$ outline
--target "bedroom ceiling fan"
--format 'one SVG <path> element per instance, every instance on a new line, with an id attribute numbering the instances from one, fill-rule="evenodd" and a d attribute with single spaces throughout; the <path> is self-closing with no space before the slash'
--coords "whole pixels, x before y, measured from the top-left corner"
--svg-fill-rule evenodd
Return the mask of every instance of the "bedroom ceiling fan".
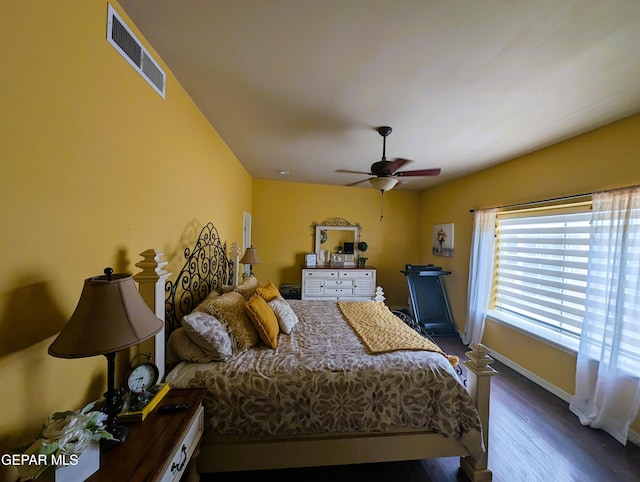
<path id="1" fill-rule="evenodd" d="M 375 176 L 346 185 L 353 186 L 367 181 L 375 188 L 379 190 L 383 193 L 395 187 L 401 177 L 411 177 L 436 176 L 440 174 L 441 168 L 398 171 L 401 167 L 413 161 L 402 158 L 396 158 L 390 161 L 386 159 L 386 138 L 392 133 L 392 128 L 388 126 L 380 126 L 376 130 L 383 138 L 383 150 L 381 160 L 373 163 L 370 168 L 370 172 L 346 170 L 337 170 L 334 172 L 370 175 L 368 176 Z"/>

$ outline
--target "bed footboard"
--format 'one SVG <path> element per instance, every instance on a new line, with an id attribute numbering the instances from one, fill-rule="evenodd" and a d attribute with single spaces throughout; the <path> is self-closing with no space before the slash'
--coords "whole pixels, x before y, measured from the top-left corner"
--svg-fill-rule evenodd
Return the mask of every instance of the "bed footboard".
<path id="1" fill-rule="evenodd" d="M 485 453 L 478 459 L 468 456 L 461 457 L 460 462 L 461 468 L 472 482 L 492 481 L 492 474 L 487 465 L 489 446 L 489 417 L 490 387 L 491 377 L 498 372 L 490 366 L 494 361 L 488 354 L 488 349 L 480 344 L 472 344 L 466 354 L 469 359 L 463 362 L 468 371 L 467 382 L 467 388 L 477 408 L 483 429 L 483 439 L 485 447 Z"/>

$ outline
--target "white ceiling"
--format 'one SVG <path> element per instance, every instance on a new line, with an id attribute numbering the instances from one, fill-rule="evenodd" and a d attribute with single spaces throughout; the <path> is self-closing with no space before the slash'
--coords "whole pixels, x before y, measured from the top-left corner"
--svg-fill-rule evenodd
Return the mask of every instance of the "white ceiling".
<path id="1" fill-rule="evenodd" d="M 439 178 L 415 178 L 395 189 L 419 189 L 461 176 L 560 141 L 640 111 L 640 0 L 119 0 L 125 10 L 253 178 L 343 185 L 368 177 L 333 172 L 338 169 L 365 171 L 382 156 L 382 139 L 374 129 L 382 124 L 394 127 L 387 140 L 386 158 L 402 157 L 415 160 L 403 169 L 443 168 Z"/>

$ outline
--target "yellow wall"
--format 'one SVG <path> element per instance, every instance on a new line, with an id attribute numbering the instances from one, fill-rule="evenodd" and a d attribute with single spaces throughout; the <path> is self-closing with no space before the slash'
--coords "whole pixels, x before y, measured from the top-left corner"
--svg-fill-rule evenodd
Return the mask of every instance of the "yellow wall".
<path id="1" fill-rule="evenodd" d="M 47 355 L 47 348 L 75 308 L 85 278 L 101 273 L 106 265 L 121 271 L 135 272 L 140 252 L 151 247 L 161 249 L 173 260 L 181 245 L 203 224 L 212 220 L 228 242 L 242 240 L 242 211 L 251 211 L 251 178 L 164 65 L 167 76 L 166 101 L 161 98 L 106 41 L 107 2 L 72 0 L 61 2 L 5 2 L 0 18 L 2 71 L 0 89 L 2 93 L 0 159 L 0 210 L 2 222 L 0 241 L 0 380 L 3 395 L 0 401 L 0 453 L 34 436 L 45 418 L 54 411 L 77 408 L 102 394 L 105 388 L 105 361 L 103 357 L 74 360 L 57 359 Z M 129 25 L 133 25 L 115 4 Z"/>
<path id="2" fill-rule="evenodd" d="M 405 277 L 400 272 L 406 263 L 415 263 L 418 255 L 418 230 L 416 224 L 419 194 L 415 192 L 391 191 L 384 194 L 383 218 L 380 222 L 381 206 L 381 193 L 373 189 L 259 180 L 253 180 L 253 244 L 258 250 L 262 263 L 254 267 L 254 272 L 261 282 L 270 279 L 275 283 L 301 283 L 301 267 L 304 263 L 304 254 L 314 252 L 313 222 L 321 222 L 327 218 L 340 217 L 352 223 L 359 223 L 362 229 L 360 239 L 368 244 L 366 255 L 369 264 L 377 268 L 377 284 L 383 287 L 388 305 L 407 305 L 407 291 Z"/>
<path id="3" fill-rule="evenodd" d="M 431 256 L 429 243 L 421 242 L 421 261 L 440 264 L 454 273 L 446 279 L 454 319 L 459 330 L 464 328 L 466 308 L 467 286 L 472 220 L 469 210 L 539 200 L 614 188 L 640 183 L 640 164 L 637 159 L 640 148 L 640 114 L 553 146 L 533 153 L 464 178 L 427 190 L 420 195 L 420 240 L 430 240 L 432 224 L 455 222 L 455 255 L 452 259 Z M 574 393 L 575 357 L 500 325 L 488 321 L 482 343 L 570 394 Z M 640 419 L 631 428 L 640 433 Z"/>

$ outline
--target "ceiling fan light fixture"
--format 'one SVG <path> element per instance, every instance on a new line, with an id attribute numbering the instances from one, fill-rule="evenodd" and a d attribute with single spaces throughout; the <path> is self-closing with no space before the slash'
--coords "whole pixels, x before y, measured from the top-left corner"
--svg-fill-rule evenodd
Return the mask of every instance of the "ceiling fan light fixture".
<path id="1" fill-rule="evenodd" d="M 398 180 L 394 178 L 390 177 L 377 177 L 369 180 L 370 183 L 374 188 L 383 192 L 388 191 L 395 187 L 398 182 Z"/>
<path id="2" fill-rule="evenodd" d="M 411 161 L 404 158 L 395 158 L 391 161 L 386 159 L 386 137 L 392 132 L 392 128 L 388 126 L 382 126 L 376 129 L 383 138 L 383 150 L 381 160 L 373 163 L 370 168 L 369 172 L 356 171 L 350 170 L 337 170 L 336 172 L 359 174 L 373 176 L 375 177 L 353 183 L 345 184 L 348 186 L 358 185 L 368 180 L 373 187 L 383 193 L 392 189 L 397 185 L 399 181 L 396 177 L 409 177 L 436 176 L 440 174 L 440 168 L 432 169 L 425 169 L 397 171 Z"/>

